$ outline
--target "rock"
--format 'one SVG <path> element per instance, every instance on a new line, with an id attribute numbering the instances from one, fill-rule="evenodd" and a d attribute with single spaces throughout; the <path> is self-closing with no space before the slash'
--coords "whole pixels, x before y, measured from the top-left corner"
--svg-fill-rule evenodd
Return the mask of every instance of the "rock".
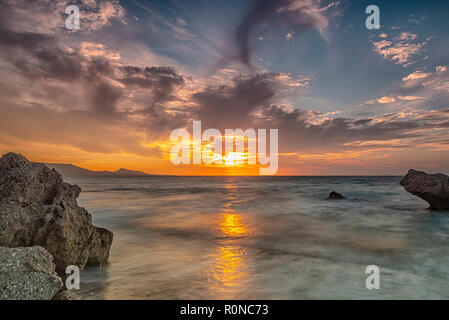
<path id="1" fill-rule="evenodd" d="M 81 191 L 80 187 L 64 182 L 60 174 L 43 164 L 30 162 L 21 155 L 9 153 L 0 158 L 0 246 L 13 247 L 41 246 L 45 248 L 53 255 L 56 266 L 56 271 L 61 275 L 65 275 L 65 270 L 68 265 L 77 265 L 82 269 L 90 260 L 92 265 L 104 265 L 108 257 L 113 235 L 110 231 L 97 231 L 97 227 L 92 225 L 92 216 L 83 208 L 78 206 L 76 201 Z"/>
<path id="2" fill-rule="evenodd" d="M 92 266 L 98 266 L 103 267 L 107 263 L 109 256 L 109 249 L 113 240 L 113 233 L 107 229 L 96 227 L 94 227 L 93 234 L 93 239 L 89 251 L 89 255 L 87 265 Z"/>
<path id="3" fill-rule="evenodd" d="M 10 248 L 0 247 L 0 300 L 51 300 L 55 295 L 63 286 L 61 278 L 57 276 L 52 256 L 48 251 L 41 247 L 16 248 Z"/>
<path id="4" fill-rule="evenodd" d="M 53 297 L 53 300 L 81 300 L 80 296 L 79 296 L 72 290 L 63 290 L 59 292 Z"/>
<path id="5" fill-rule="evenodd" d="M 421 198 L 429 203 L 429 209 L 436 210 L 449 210 L 449 176 L 440 173 L 434 174 L 428 174 L 424 172 L 410 169 L 404 178 L 399 183 L 404 186 L 405 190 Z"/>
<path id="6" fill-rule="evenodd" d="M 334 191 L 333 191 L 329 194 L 328 199 L 334 200 L 337 199 L 345 199 L 345 197 L 341 194 Z"/>

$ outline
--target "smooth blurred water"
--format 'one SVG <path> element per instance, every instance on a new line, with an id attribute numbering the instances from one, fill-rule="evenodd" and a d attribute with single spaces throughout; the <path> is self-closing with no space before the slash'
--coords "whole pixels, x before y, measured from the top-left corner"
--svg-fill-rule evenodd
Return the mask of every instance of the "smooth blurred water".
<path id="1" fill-rule="evenodd" d="M 84 179 L 70 180 L 83 188 L 78 204 L 87 208 L 92 215 L 95 224 L 112 230 L 115 235 L 108 266 L 104 268 L 87 268 L 81 275 L 81 294 L 84 298 L 101 299 L 432 299 L 449 298 L 449 212 L 431 212 L 426 209 L 427 203 L 409 194 L 399 185 L 400 177 L 153 177 L 128 179 Z M 365 286 L 365 267 L 373 264 L 380 268 L 380 290 L 367 290 Z M 348 199 L 334 201 L 326 200 L 328 193 L 333 190 L 344 194 Z"/>

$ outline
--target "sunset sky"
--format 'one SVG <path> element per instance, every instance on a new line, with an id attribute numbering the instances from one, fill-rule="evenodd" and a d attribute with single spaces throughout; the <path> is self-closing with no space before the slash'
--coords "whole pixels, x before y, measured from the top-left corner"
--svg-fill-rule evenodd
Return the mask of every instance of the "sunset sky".
<path id="1" fill-rule="evenodd" d="M 70 163 L 93 170 L 115 170 L 123 167 L 158 174 L 258 174 L 257 166 L 235 166 L 173 165 L 170 161 L 170 132 L 177 128 L 192 129 L 192 120 L 201 120 L 203 129 L 279 129 L 279 175 L 403 175 L 410 168 L 449 174 L 449 1 L 251 0 L 205 0 L 51 1 L 1 0 L 0 5 L 0 153 L 18 152 L 34 161 L 56 163 Z M 81 12 L 80 30 L 67 30 L 65 9 L 68 4 L 77 4 Z M 367 30 L 365 8 L 371 4 L 379 5 L 381 15 L 381 29 Z"/>

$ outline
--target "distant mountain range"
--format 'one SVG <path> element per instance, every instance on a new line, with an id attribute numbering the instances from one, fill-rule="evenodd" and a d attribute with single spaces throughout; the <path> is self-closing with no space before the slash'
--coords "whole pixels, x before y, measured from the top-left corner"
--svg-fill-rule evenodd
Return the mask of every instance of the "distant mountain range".
<path id="1" fill-rule="evenodd" d="M 86 169 L 70 164 L 62 164 L 46 163 L 47 167 L 54 169 L 60 173 L 63 177 L 68 179 L 72 178 L 91 178 L 104 177 L 121 178 L 144 177 L 149 177 L 154 175 L 138 171 L 129 170 L 123 168 L 116 171 L 94 171 Z"/>

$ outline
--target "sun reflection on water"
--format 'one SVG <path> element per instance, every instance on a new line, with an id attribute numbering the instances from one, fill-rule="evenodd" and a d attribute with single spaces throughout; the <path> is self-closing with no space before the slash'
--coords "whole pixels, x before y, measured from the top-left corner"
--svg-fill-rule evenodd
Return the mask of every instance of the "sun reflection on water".
<path id="1" fill-rule="evenodd" d="M 212 286 L 212 290 L 217 293 L 226 294 L 237 294 L 243 283 L 249 278 L 248 269 L 248 258 L 245 243 L 245 238 L 251 233 L 249 225 L 245 220 L 242 213 L 237 212 L 233 208 L 233 202 L 236 200 L 238 191 L 235 185 L 231 183 L 226 186 L 229 192 L 226 196 L 227 202 L 223 205 L 224 209 L 218 216 L 218 223 L 220 238 L 219 245 L 214 255 L 214 261 L 211 272 L 213 280 Z"/>
<path id="2" fill-rule="evenodd" d="M 223 246 L 219 247 L 216 259 L 214 266 L 214 279 L 216 282 L 217 287 L 216 290 L 221 291 L 225 290 L 225 288 L 236 287 L 245 279 L 247 275 L 245 270 L 244 251 L 242 247 L 236 246 Z"/>
<path id="3" fill-rule="evenodd" d="M 242 218 L 240 214 L 234 213 L 225 212 L 222 216 L 222 220 L 220 222 L 220 229 L 223 234 L 229 237 L 234 237 L 236 238 L 245 236 L 248 232 L 247 228 L 246 228 L 242 222 Z"/>

